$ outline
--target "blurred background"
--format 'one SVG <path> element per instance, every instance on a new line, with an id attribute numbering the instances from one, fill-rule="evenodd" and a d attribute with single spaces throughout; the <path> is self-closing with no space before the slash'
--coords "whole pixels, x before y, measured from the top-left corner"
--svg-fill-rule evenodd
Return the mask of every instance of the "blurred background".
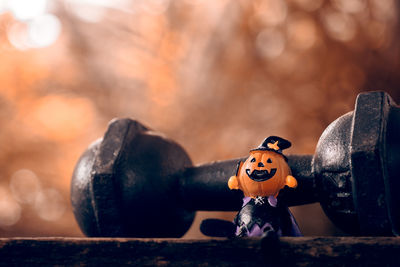
<path id="1" fill-rule="evenodd" d="M 11 0 L 0 0 L 0 236 L 83 236 L 73 216 L 69 198 L 71 173 L 80 155 L 92 141 L 103 135 L 109 120 L 115 117 L 134 117 L 151 128 L 164 133 L 182 145 L 196 164 L 244 156 L 267 136 L 278 135 L 291 140 L 293 145 L 286 154 L 312 154 L 319 137 L 328 124 L 341 115 L 353 109 L 356 96 L 362 90 L 385 90 L 400 103 L 400 66 L 399 3 L 394 0 L 212 0 Z M 342 235 L 325 216 L 318 204 L 292 208 L 304 235 Z M 232 219 L 235 213 L 198 212 L 195 223 L 185 238 L 201 238 L 198 223 L 205 217 Z"/>

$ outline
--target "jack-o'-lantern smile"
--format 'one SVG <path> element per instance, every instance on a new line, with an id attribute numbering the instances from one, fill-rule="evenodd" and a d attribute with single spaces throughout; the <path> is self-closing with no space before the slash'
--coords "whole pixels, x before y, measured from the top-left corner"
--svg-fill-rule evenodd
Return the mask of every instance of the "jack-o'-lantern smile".
<path id="1" fill-rule="evenodd" d="M 249 178 L 257 182 L 260 182 L 268 180 L 274 176 L 277 170 L 276 168 L 273 168 L 269 171 L 265 169 L 263 170 L 258 170 L 254 169 L 251 173 L 251 170 L 250 169 L 246 169 L 246 174 L 247 174 Z"/>

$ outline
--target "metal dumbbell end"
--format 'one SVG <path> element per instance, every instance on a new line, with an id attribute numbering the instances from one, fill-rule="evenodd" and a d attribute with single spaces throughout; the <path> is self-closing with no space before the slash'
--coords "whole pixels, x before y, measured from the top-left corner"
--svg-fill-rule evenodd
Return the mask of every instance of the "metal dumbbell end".
<path id="1" fill-rule="evenodd" d="M 74 214 L 83 232 L 89 236 L 125 236 L 148 237 L 180 236 L 185 233 L 192 223 L 194 212 L 182 209 L 182 201 L 176 193 L 178 182 L 174 174 L 192 165 L 191 161 L 186 153 L 178 144 L 151 131 L 137 122 L 128 119 L 112 120 L 104 137 L 90 146 L 80 159 L 74 171 L 71 189 L 71 198 Z"/>
<path id="2" fill-rule="evenodd" d="M 383 92 L 367 92 L 359 95 L 356 101 L 355 110 L 342 116 L 329 125 L 320 138 L 316 150 L 312 166 L 312 173 L 316 182 L 316 188 L 321 205 L 328 216 L 337 226 L 352 234 L 371 235 L 399 235 L 400 219 L 400 195 L 398 191 L 400 183 L 400 109 L 394 102 L 389 95 Z"/>

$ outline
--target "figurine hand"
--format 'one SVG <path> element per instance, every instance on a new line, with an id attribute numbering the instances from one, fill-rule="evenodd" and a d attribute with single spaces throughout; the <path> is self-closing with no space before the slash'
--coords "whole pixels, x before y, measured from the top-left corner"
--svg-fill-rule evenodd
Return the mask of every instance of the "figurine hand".
<path id="1" fill-rule="evenodd" d="M 297 181 L 293 176 L 289 175 L 286 178 L 286 184 L 287 186 L 292 188 L 296 188 L 298 183 L 297 182 Z"/>
<path id="2" fill-rule="evenodd" d="M 228 186 L 231 190 L 234 189 L 239 189 L 238 180 L 236 176 L 231 176 L 228 182 Z"/>

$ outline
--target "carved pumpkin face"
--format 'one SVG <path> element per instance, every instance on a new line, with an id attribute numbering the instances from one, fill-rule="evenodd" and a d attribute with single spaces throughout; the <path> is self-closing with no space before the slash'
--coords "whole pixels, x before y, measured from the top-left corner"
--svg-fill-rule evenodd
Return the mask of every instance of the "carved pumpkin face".
<path id="1" fill-rule="evenodd" d="M 269 196 L 277 196 L 279 192 L 287 183 L 287 176 L 291 174 L 290 168 L 282 155 L 273 151 L 265 150 L 255 150 L 250 152 L 250 155 L 245 162 L 240 164 L 237 175 L 239 189 L 242 190 L 245 196 L 253 197 L 262 196 L 262 197 Z"/>

